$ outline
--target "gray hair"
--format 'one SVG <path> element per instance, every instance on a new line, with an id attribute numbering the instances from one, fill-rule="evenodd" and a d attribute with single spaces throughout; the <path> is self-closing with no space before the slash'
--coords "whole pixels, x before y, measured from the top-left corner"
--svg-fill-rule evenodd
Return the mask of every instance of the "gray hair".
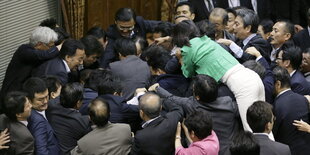
<path id="1" fill-rule="evenodd" d="M 53 42 L 57 41 L 58 37 L 56 32 L 53 30 L 47 27 L 43 27 L 39 26 L 37 27 L 33 30 L 29 39 L 30 40 L 30 44 L 34 46 L 38 43 L 41 42 L 47 44 L 53 41 Z"/>
<path id="2" fill-rule="evenodd" d="M 256 33 L 257 31 L 257 30 L 259 23 L 259 18 L 257 14 L 252 10 L 244 8 L 237 11 L 237 16 L 240 16 L 242 18 L 244 26 L 244 28 L 250 25 L 251 27 L 251 33 Z"/>

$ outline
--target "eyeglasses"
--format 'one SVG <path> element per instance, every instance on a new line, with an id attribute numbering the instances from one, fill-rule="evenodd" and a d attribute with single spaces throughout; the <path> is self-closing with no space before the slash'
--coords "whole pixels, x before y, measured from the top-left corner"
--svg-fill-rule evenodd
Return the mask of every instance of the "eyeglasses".
<path id="1" fill-rule="evenodd" d="M 117 24 L 118 29 L 122 31 L 126 30 L 131 31 L 134 29 L 134 25 L 130 27 L 124 27 Z"/>

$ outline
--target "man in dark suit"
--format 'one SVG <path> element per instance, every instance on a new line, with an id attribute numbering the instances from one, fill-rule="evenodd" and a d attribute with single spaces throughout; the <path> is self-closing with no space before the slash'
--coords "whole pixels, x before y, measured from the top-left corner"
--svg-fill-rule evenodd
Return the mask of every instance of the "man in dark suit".
<path id="1" fill-rule="evenodd" d="M 234 42 L 230 40 L 226 39 L 220 39 L 216 42 L 229 46 L 229 47 L 234 56 L 241 62 L 244 62 L 248 60 L 255 59 L 253 55 L 246 53 L 245 50 L 250 47 L 255 47 L 268 62 L 270 62 L 270 57 L 271 47 L 269 43 L 265 40 L 258 34 L 256 34 L 259 22 L 259 19 L 257 15 L 253 10 L 245 9 L 240 9 L 237 14 L 235 21 L 234 29 L 235 35 L 240 41 L 238 45 Z"/>
<path id="2" fill-rule="evenodd" d="M 5 116 L 4 114 L 0 115 L 0 128 L 3 129 L 8 128 L 10 135 L 10 139 L 9 148 L 4 150 L 0 150 L 0 154 L 3 155 L 33 155 L 34 153 L 34 139 L 33 137 L 27 128 L 27 119 L 31 114 L 31 107 L 32 107 L 29 101 L 26 96 L 26 93 L 14 91 L 9 93 L 8 93 L 4 100 L 5 105 Z"/>
<path id="3" fill-rule="evenodd" d="M 114 44 L 117 39 L 122 38 L 131 38 L 131 39 L 137 36 L 139 36 L 145 39 L 146 39 L 146 33 L 151 32 L 157 24 L 159 21 L 144 20 L 141 16 L 136 16 L 136 15 L 133 9 L 129 8 L 121 8 L 116 12 L 115 17 L 115 24 L 109 26 L 106 33 L 108 38 L 108 43 L 106 47 L 105 51 L 103 55 L 101 55 L 100 62 L 100 67 L 105 68 L 107 68 L 109 64 L 110 63 L 115 61 L 118 60 L 118 56 L 114 49 Z"/>
<path id="4" fill-rule="evenodd" d="M 310 138 L 308 133 L 300 131 L 293 125 L 294 120 L 302 120 L 305 122 L 309 123 L 309 102 L 305 97 L 290 90 L 290 76 L 287 70 L 281 67 L 276 67 L 273 71 L 275 78 L 275 92 L 276 96 L 274 106 L 274 112 L 276 119 L 274 124 L 273 133 L 276 141 L 289 145 L 292 155 L 308 155 L 310 151 L 310 147 L 308 146 L 310 142 Z"/>
<path id="5" fill-rule="evenodd" d="M 59 78 L 63 85 L 69 82 L 69 78 L 73 78 L 69 77 L 69 73 L 71 74 L 72 72 L 77 71 L 78 67 L 83 64 L 83 60 L 85 56 L 84 46 L 80 41 L 72 39 L 68 39 L 63 43 L 59 56 L 46 62 L 42 64 L 37 68 L 33 71 L 32 75 L 38 77 L 43 77 L 49 75 L 53 75 Z"/>
<path id="6" fill-rule="evenodd" d="M 142 61 L 140 58 L 135 55 L 136 53 L 136 47 L 134 41 L 128 38 L 121 38 L 116 41 L 115 46 L 116 44 L 115 49 L 117 52 L 120 59 L 120 61 L 112 62 L 109 66 L 113 75 L 120 78 L 122 82 L 123 86 L 123 89 L 122 94 L 125 99 L 128 100 L 132 98 L 136 88 L 143 88 L 147 86 L 147 83 L 151 75 L 150 70 L 146 62 Z"/>
<path id="7" fill-rule="evenodd" d="M 77 141 L 85 135 L 90 131 L 90 121 L 88 116 L 83 116 L 78 110 L 82 103 L 83 93 L 83 86 L 78 83 L 70 83 L 65 85 L 62 89 L 60 97 L 60 103 L 50 104 L 48 110 L 47 108 L 46 114 L 47 118 L 55 132 L 57 138 L 58 138 L 61 150 L 66 154 L 69 154 L 72 149 L 77 145 Z"/>
<path id="8" fill-rule="evenodd" d="M 131 153 L 129 154 L 136 155 L 142 154 L 165 155 L 171 155 L 175 153 L 175 133 L 178 121 L 183 117 L 183 112 L 180 106 L 176 106 L 169 111 L 165 116 L 160 115 L 162 107 L 159 96 L 153 93 L 147 93 L 140 98 L 139 106 L 140 110 L 140 117 L 146 122 L 142 126 L 142 130 L 137 131 L 134 139 L 134 143 L 131 149 Z"/>
<path id="9" fill-rule="evenodd" d="M 20 46 L 14 54 L 8 66 L 2 86 L 1 90 L 1 94 L 0 96 L 2 100 L 8 92 L 13 91 L 17 91 L 22 89 L 22 85 L 31 75 L 31 71 L 45 61 L 55 57 L 59 54 L 58 49 L 54 45 L 54 43 L 57 39 L 57 35 L 52 29 L 45 27 L 37 27 L 32 31 L 29 44 L 25 44 Z M 1 112 L 1 106 L 0 109 Z"/>
<path id="10" fill-rule="evenodd" d="M 48 107 L 48 101 L 49 99 L 47 86 L 43 80 L 39 78 L 32 77 L 27 80 L 26 81 L 23 85 L 23 89 L 26 93 L 27 91 L 27 96 L 29 100 L 32 105 L 32 111 L 30 116 L 28 119 L 28 124 L 27 126 L 32 135 L 34 136 L 35 140 L 35 150 L 36 154 L 49 155 L 59 155 L 60 153 L 60 149 L 58 141 L 55 135 L 54 131 L 51 126 L 47 120 L 45 113 L 45 111 Z"/>
<path id="11" fill-rule="evenodd" d="M 296 34 L 294 35 L 293 39 L 295 43 L 295 45 L 299 46 L 302 50 L 303 51 L 307 49 L 308 48 L 310 48 L 310 8 L 309 8 L 307 13 L 308 21 L 308 25 L 307 27 Z"/>
<path id="12" fill-rule="evenodd" d="M 97 126 L 93 130 L 78 141 L 78 146 L 73 150 L 71 152 L 72 155 L 81 155 L 85 154 L 89 155 L 94 154 L 106 154 L 121 155 L 125 155 L 129 154 L 132 140 L 130 128 L 128 124 L 112 123 L 109 122 L 110 112 L 109 104 L 104 100 L 100 98 L 97 98 L 90 103 L 89 109 L 89 113 L 91 121 Z"/>
<path id="13" fill-rule="evenodd" d="M 276 61 L 277 65 L 282 67 L 286 69 L 290 75 L 291 78 L 290 81 L 292 91 L 293 91 L 302 95 L 309 95 L 310 93 L 310 85 L 306 80 L 302 73 L 298 70 L 301 64 L 302 59 L 302 55 L 301 51 L 299 47 L 291 47 L 284 50 L 282 50 L 277 54 L 277 58 Z"/>
<path id="14" fill-rule="evenodd" d="M 156 87 L 155 92 L 163 99 L 164 107 L 165 109 L 169 109 L 176 105 L 179 105 L 183 107 L 185 115 L 191 114 L 198 110 L 207 111 L 212 117 L 212 121 L 213 129 L 217 135 L 220 143 L 220 148 L 219 155 L 229 155 L 229 147 L 233 138 L 238 131 L 242 130 L 242 126 L 238 110 L 237 104 L 228 96 L 224 96 L 218 97 L 218 84 L 214 79 L 209 76 L 205 75 L 197 75 L 193 80 L 193 96 L 186 98 L 175 96 L 171 94 L 161 87 Z"/>
<path id="15" fill-rule="evenodd" d="M 268 135 L 272 130 L 275 118 L 272 111 L 272 107 L 269 103 L 262 101 L 256 101 L 248 108 L 247 113 L 247 120 L 254 134 L 254 136 L 258 142 L 260 146 L 260 155 L 291 155 L 290 149 L 287 145 L 277 142 L 273 141 L 268 138 Z"/>
<path id="16" fill-rule="evenodd" d="M 308 83 L 309 81 L 310 83 L 310 48 L 309 48 L 304 51 L 303 52 L 302 57 L 303 57 L 300 71 L 304 74 L 304 76 Z"/>

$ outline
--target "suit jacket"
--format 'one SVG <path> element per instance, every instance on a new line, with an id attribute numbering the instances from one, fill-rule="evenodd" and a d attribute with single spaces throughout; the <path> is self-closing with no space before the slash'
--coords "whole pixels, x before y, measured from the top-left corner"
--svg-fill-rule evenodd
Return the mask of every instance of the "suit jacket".
<path id="1" fill-rule="evenodd" d="M 243 50 L 244 51 L 242 57 L 240 59 L 242 63 L 248 60 L 255 60 L 255 56 L 252 55 L 245 52 L 246 49 L 250 47 L 255 47 L 267 61 L 269 63 L 271 62 L 270 58 L 270 54 L 272 50 L 272 49 L 271 45 L 258 34 L 257 34 L 243 47 L 241 47 Z"/>
<path id="2" fill-rule="evenodd" d="M 276 141 L 289 145 L 291 151 L 293 155 L 308 155 L 310 151 L 309 142 L 310 144 L 309 134 L 305 132 L 300 131 L 292 124 L 294 120 L 302 120 L 309 123 L 309 114 L 308 116 L 309 111 L 308 109 L 309 107 L 307 99 L 305 97 L 290 90 L 289 90 L 276 97 L 274 107 L 274 112 L 276 119 L 274 124 L 273 133 Z"/>
<path id="3" fill-rule="evenodd" d="M 295 45 L 299 46 L 302 50 L 303 51 L 304 51 L 308 48 L 310 47 L 310 38 L 309 34 L 308 27 L 306 28 L 294 35 L 293 39 L 295 44 Z"/>
<path id="4" fill-rule="evenodd" d="M 146 87 L 148 81 L 151 75 L 149 67 L 146 62 L 142 60 L 138 57 L 134 55 L 129 55 L 124 59 L 110 64 L 110 67 L 112 74 L 120 78 L 122 82 L 123 86 L 123 97 L 127 100 L 131 99 L 137 88 L 142 88 Z"/>
<path id="5" fill-rule="evenodd" d="M 298 93 L 302 95 L 310 95 L 310 83 L 306 81 L 305 77 L 304 76 L 300 71 L 296 70 L 296 71 L 291 77 L 291 89 L 296 93 Z"/>
<path id="6" fill-rule="evenodd" d="M 267 135 L 259 134 L 254 134 L 255 139 L 257 140 L 260 146 L 260 155 L 291 155 L 290 149 L 289 149 L 288 145 L 287 145 L 277 142 L 270 140 L 268 136 Z"/>
<path id="7" fill-rule="evenodd" d="M 35 140 L 35 150 L 36 154 L 41 155 L 59 155 L 60 153 L 60 148 L 58 142 L 54 133 L 54 131 L 47 120 L 42 116 L 44 115 L 39 114 L 36 110 L 32 109 L 31 114 L 31 115 L 28 119 L 28 124 L 27 126 L 32 135 L 34 136 Z"/>
<path id="8" fill-rule="evenodd" d="M 52 59 L 42 64 L 33 71 L 32 76 L 39 77 L 43 77 L 49 75 L 53 75 L 57 77 L 62 83 L 64 86 L 67 82 L 68 84 L 68 73 L 66 70 L 65 65 L 62 59 L 58 57 L 53 59 Z"/>
<path id="9" fill-rule="evenodd" d="M 7 117 L 3 114 L 1 115 L 0 116 L 0 128 L 3 129 L 8 128 L 9 130 L 10 136 L 9 149 L 5 150 L 0 150 L 0 154 L 3 155 L 33 155 L 34 153 L 34 139 L 33 137 L 27 128 L 24 124 L 18 121 L 12 121 Z"/>
<path id="10" fill-rule="evenodd" d="M 77 145 L 77 141 L 85 135 L 91 130 L 90 126 L 91 126 L 88 116 L 82 116 L 78 111 L 73 109 L 65 108 L 61 105 L 58 103 L 53 104 L 49 103 L 49 107 L 46 111 L 46 115 L 48 120 L 55 132 L 57 138 L 58 138 L 61 151 L 67 154 Z"/>
<path id="11" fill-rule="evenodd" d="M 108 124 L 103 127 L 99 128 L 97 127 L 78 141 L 78 145 L 75 149 L 71 151 L 71 155 L 103 155 L 101 154 L 125 155 L 129 154 L 132 140 L 130 127 L 126 124 L 113 124 L 109 122 Z"/>
<path id="12" fill-rule="evenodd" d="M 169 110 L 172 110 L 165 115 L 161 116 L 160 116 L 148 124 L 141 130 L 137 131 L 135 136 L 134 139 L 134 143 L 131 149 L 131 155 L 171 155 L 175 153 L 175 135 L 177 124 L 183 116 L 183 111 L 181 107 L 179 106 L 175 106 Z"/>
<path id="13" fill-rule="evenodd" d="M 232 140 L 235 134 L 240 131 L 242 127 L 237 105 L 235 101 L 234 103 L 231 98 L 227 96 L 225 97 L 219 97 L 216 101 L 209 103 L 200 103 L 192 96 L 188 98 L 184 98 L 175 96 L 173 96 L 168 92 L 160 87 L 157 88 L 157 93 L 164 99 L 163 103 L 166 105 L 174 106 L 175 103 L 182 106 L 186 115 L 187 115 L 197 110 L 202 110 L 206 111 L 211 114 L 213 123 L 213 129 L 217 135 L 219 140 L 220 146 L 220 150 L 219 155 L 229 155 L 230 153 L 229 148 Z M 171 107 L 167 107 L 163 107 L 168 109 Z"/>
<path id="14" fill-rule="evenodd" d="M 300 0 L 270 0 L 271 6 L 272 13 L 271 11 L 272 20 L 275 21 L 279 19 L 285 19 L 289 20 L 295 24 L 299 24 L 300 22 Z"/>
<path id="15" fill-rule="evenodd" d="M 22 85 L 31 75 L 32 70 L 38 66 L 45 61 L 52 58 L 56 57 L 59 53 L 57 48 L 55 47 L 45 51 L 40 50 L 36 50 L 33 46 L 28 44 L 25 44 L 20 46 L 14 54 L 10 62 L 6 71 L 4 80 L 2 84 L 1 95 L 2 100 L 6 94 L 7 93 L 11 91 L 21 90 L 22 89 Z"/>
<path id="16" fill-rule="evenodd" d="M 273 99 L 274 83 L 274 79 L 272 71 L 269 64 L 268 63 L 264 57 L 261 57 L 257 62 L 261 64 L 263 67 L 264 65 L 264 67 L 266 71 L 265 70 L 265 75 L 263 79 L 262 80 L 264 85 L 265 93 L 265 98 L 267 102 L 272 104 L 273 103 Z"/>
<path id="17" fill-rule="evenodd" d="M 100 67 L 105 68 L 107 68 L 109 64 L 110 63 L 118 60 L 118 56 L 114 50 L 114 44 L 117 39 L 122 38 L 121 34 L 120 34 L 116 25 L 117 24 L 112 24 L 114 25 L 109 26 L 106 33 L 108 38 L 108 43 L 106 48 L 104 52 L 101 56 L 100 61 Z M 160 21 L 144 20 L 141 16 L 137 16 L 136 19 L 136 23 L 133 31 L 134 33 L 134 35 L 130 37 L 133 38 L 137 36 L 139 36 L 145 39 L 146 39 L 146 33 L 151 32 Z"/>

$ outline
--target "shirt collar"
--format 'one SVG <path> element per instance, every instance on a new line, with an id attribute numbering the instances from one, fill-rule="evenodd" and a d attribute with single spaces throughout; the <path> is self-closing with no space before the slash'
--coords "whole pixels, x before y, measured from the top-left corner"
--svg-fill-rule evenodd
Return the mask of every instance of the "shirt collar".
<path id="1" fill-rule="evenodd" d="M 255 135 L 266 135 L 267 137 L 270 136 L 266 133 L 252 133 Z"/>
<path id="2" fill-rule="evenodd" d="M 249 41 L 254 37 L 256 36 L 255 32 L 254 34 L 252 34 L 245 39 L 243 41 L 243 45 L 246 46 Z"/>
<path id="3" fill-rule="evenodd" d="M 292 89 L 287 89 L 279 93 L 276 97 L 276 98 L 283 94 L 284 93 Z"/>
<path id="4" fill-rule="evenodd" d="M 66 61 L 62 59 L 62 60 L 64 63 L 67 73 L 71 72 L 71 71 Z"/>
<path id="5" fill-rule="evenodd" d="M 28 125 L 28 121 L 18 121 L 20 122 L 26 126 Z"/>
<path id="6" fill-rule="evenodd" d="M 40 114 L 47 120 L 45 113 L 45 109 L 44 111 L 39 111 L 35 110 Z"/>
<path id="7" fill-rule="evenodd" d="M 146 126 L 151 123 L 153 121 L 160 117 L 159 115 L 158 117 L 156 117 L 147 121 L 146 122 L 142 124 L 142 128 L 148 127 Z"/>
<path id="8" fill-rule="evenodd" d="M 296 71 L 297 70 L 293 70 L 290 74 L 290 77 L 294 76 L 293 75 Z"/>

